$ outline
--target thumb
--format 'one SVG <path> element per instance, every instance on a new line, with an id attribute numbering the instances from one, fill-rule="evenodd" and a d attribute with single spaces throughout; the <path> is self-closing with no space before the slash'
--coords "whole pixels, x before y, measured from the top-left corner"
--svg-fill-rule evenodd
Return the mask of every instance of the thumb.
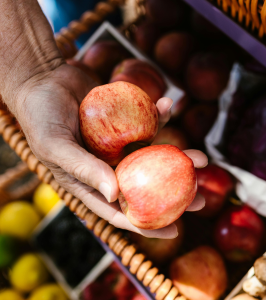
<path id="1" fill-rule="evenodd" d="M 47 149 L 49 149 L 49 161 L 46 157 L 45 161 L 50 162 L 60 167 L 65 171 L 80 181 L 96 189 L 105 196 L 108 202 L 112 202 L 117 200 L 119 192 L 119 188 L 114 170 L 107 164 L 103 161 L 97 158 L 93 155 L 88 152 L 80 146 L 77 142 L 69 140 L 59 139 L 53 139 L 52 146 L 47 146 Z"/>

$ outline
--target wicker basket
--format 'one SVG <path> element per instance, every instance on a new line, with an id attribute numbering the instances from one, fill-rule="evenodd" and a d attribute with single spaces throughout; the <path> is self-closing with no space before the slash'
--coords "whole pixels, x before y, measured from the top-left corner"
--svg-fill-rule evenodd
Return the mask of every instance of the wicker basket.
<path id="1" fill-rule="evenodd" d="M 263 38 L 266 33 L 266 1 L 262 0 L 211 0 L 209 1 L 215 4 L 227 14 L 233 18 L 244 27 L 255 34 L 261 39 Z"/>

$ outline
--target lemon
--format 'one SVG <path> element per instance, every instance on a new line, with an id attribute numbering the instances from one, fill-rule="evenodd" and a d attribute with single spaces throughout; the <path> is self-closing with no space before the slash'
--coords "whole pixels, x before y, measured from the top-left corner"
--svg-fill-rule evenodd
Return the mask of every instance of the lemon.
<path id="1" fill-rule="evenodd" d="M 42 215 L 46 215 L 55 205 L 60 199 L 58 195 L 52 188 L 49 184 L 41 183 L 37 188 L 34 193 L 33 197 L 33 201 L 37 209 Z"/>
<path id="2" fill-rule="evenodd" d="M 21 295 L 17 292 L 11 289 L 3 289 L 5 290 L 0 290 L 0 299 L 3 300 L 24 300 Z"/>
<path id="3" fill-rule="evenodd" d="M 27 253 L 19 258 L 14 264 L 11 270 L 9 275 L 10 281 L 13 287 L 19 291 L 24 292 L 29 292 L 47 281 L 49 275 L 44 265 L 40 259 L 36 254 L 32 253 Z"/>
<path id="4" fill-rule="evenodd" d="M 31 204 L 27 202 L 23 201 L 16 201 L 18 202 L 13 202 L 6 205 L 3 208 L 0 212 L 0 232 L 4 234 L 8 234 L 19 238 L 24 240 L 29 238 L 33 230 L 40 220 L 40 216 Z"/>
<path id="5" fill-rule="evenodd" d="M 66 300 L 68 299 L 64 292 L 59 285 L 55 284 L 47 284 L 40 287 L 33 291 L 28 300 Z"/>
<path id="6" fill-rule="evenodd" d="M 19 245 L 16 239 L 15 238 L 8 235 L 6 235 L 0 234 L 0 269 L 6 267 L 10 266 L 14 261 L 16 258 L 18 253 L 18 249 Z"/>

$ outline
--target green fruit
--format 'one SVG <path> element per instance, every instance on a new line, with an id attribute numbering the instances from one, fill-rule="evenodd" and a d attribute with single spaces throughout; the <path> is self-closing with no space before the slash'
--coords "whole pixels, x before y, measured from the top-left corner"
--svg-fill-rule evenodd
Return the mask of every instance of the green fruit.
<path id="1" fill-rule="evenodd" d="M 9 266 L 14 262 L 17 257 L 18 253 L 18 241 L 14 238 L 10 236 L 2 234 L 0 234 L 0 268 L 4 268 Z"/>

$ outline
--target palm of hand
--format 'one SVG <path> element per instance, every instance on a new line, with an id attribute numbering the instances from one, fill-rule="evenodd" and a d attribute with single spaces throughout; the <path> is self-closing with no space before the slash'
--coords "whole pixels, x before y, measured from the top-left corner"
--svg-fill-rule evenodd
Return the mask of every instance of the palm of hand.
<path id="1" fill-rule="evenodd" d="M 118 203 L 107 203 L 106 198 L 111 201 L 116 201 L 119 191 L 115 175 L 112 168 L 86 151 L 83 144 L 79 129 L 79 120 L 78 113 L 80 103 L 91 89 L 97 85 L 88 77 L 79 70 L 71 66 L 64 64 L 53 71 L 40 78 L 36 78 L 26 85 L 21 95 L 23 98 L 22 104 L 17 111 L 17 117 L 23 129 L 30 146 L 36 157 L 46 165 L 52 172 L 55 178 L 59 184 L 76 197 L 82 200 L 91 210 L 117 227 L 123 228 L 143 234 L 147 236 L 169 238 L 176 236 L 176 227 L 173 225 L 154 231 L 141 230 L 133 226 L 121 212 Z M 172 101 L 167 98 L 162 98 L 157 104 L 161 126 L 169 120 L 169 107 Z M 206 159 L 202 157 L 202 162 L 198 165 L 205 164 Z"/>

